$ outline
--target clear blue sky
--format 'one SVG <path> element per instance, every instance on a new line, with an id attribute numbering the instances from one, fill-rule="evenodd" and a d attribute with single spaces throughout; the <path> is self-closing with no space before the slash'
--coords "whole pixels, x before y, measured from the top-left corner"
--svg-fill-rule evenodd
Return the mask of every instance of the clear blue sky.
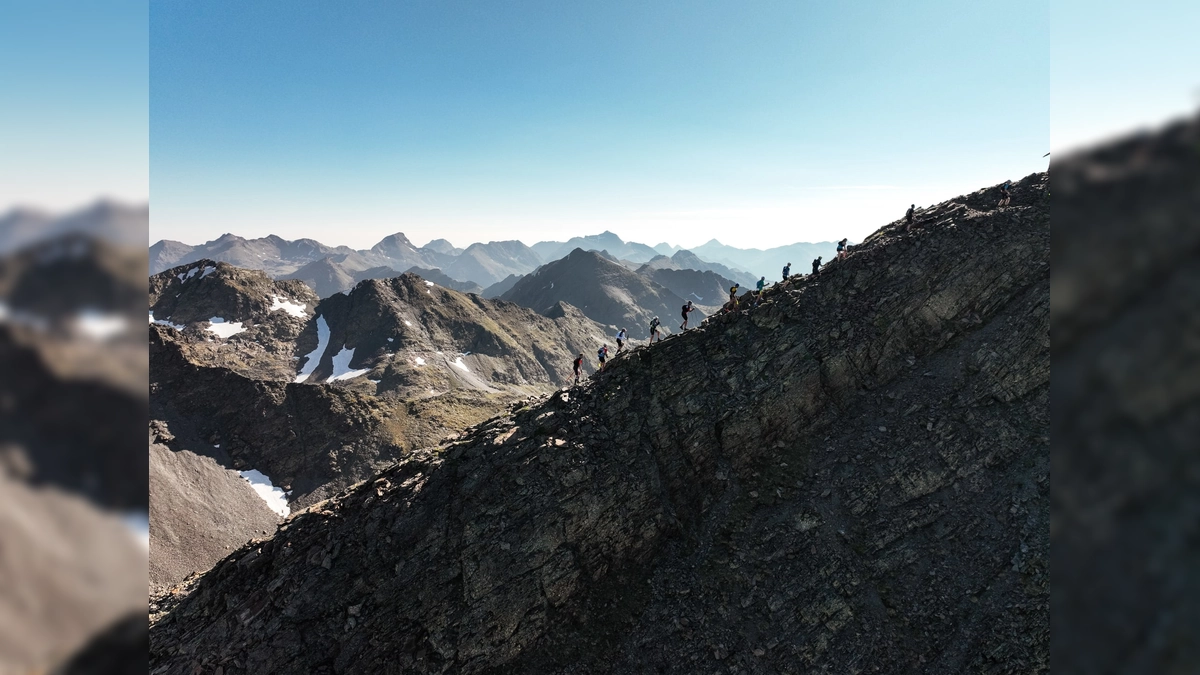
<path id="1" fill-rule="evenodd" d="M 7 0 L 0 5 L 0 210 L 19 204 L 57 210 L 75 208 L 102 196 L 143 203 L 149 196 L 148 3 L 144 0 Z"/>
<path id="2" fill-rule="evenodd" d="M 198 243 L 230 230 L 249 237 L 272 233 L 364 247 L 397 230 L 419 243 L 441 236 L 461 245 L 476 240 L 519 238 L 529 243 L 610 229 L 627 239 L 695 245 L 714 237 L 742 247 L 864 235 L 914 202 L 927 203 L 1043 169 L 1049 144 L 1048 16 L 1045 2 L 970 3 L 925 1 L 901 3 L 755 2 L 367 2 L 154 1 L 151 8 L 151 104 L 152 236 Z"/>

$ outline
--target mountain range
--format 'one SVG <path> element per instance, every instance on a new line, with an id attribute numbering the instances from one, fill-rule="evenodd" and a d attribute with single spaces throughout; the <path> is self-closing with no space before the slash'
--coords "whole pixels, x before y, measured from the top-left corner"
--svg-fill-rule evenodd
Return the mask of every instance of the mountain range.
<path id="1" fill-rule="evenodd" d="M 145 245 L 145 238 L 149 222 L 149 210 L 147 205 L 127 205 L 109 200 L 99 200 L 91 205 L 65 214 L 53 214 L 41 210 L 18 207 L 0 215 L 0 254 L 17 251 L 42 241 L 53 240 L 69 234 L 83 235 L 100 240 L 108 244 L 123 247 L 140 247 Z"/>
<path id="2" fill-rule="evenodd" d="M 151 275 L 170 268 L 204 259 L 226 262 L 245 269 L 262 269 L 274 278 L 301 279 L 323 297 L 348 290 L 362 280 L 389 278 L 416 269 L 429 278 L 445 275 L 442 285 L 469 292 L 483 292 L 494 297 L 508 290 L 516 280 L 543 265 L 562 259 L 575 249 L 598 252 L 633 270 L 669 268 L 683 270 L 709 271 L 748 287 L 762 274 L 774 279 L 785 262 L 806 263 L 812 258 L 802 258 L 809 253 L 832 259 L 834 244 L 797 244 L 764 251 L 755 249 L 741 250 L 712 241 L 702 247 L 706 255 L 660 243 L 660 249 L 634 242 L 626 242 L 610 231 L 598 234 L 573 238 L 566 242 L 544 241 L 528 246 L 516 240 L 474 243 L 461 250 L 442 238 L 417 248 L 402 232 L 390 235 L 368 249 L 356 250 L 343 246 L 328 246 L 312 239 L 286 240 L 275 235 L 250 240 L 229 233 L 198 246 L 164 239 L 149 247 Z"/>

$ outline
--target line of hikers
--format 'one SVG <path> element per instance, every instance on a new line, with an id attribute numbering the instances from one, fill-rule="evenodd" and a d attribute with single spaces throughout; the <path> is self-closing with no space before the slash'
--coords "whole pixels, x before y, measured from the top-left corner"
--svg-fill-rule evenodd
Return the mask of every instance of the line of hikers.
<path id="1" fill-rule="evenodd" d="M 598 371 L 603 371 L 610 357 L 622 352 L 628 339 L 627 329 L 621 328 L 615 336 L 617 348 L 611 355 L 607 344 L 603 344 L 597 351 Z M 686 331 L 689 327 L 689 315 L 698 309 L 690 299 L 681 309 L 681 318 L 680 331 Z M 722 307 L 722 311 L 733 311 L 737 309 L 740 284 L 735 283 L 729 290 L 729 301 Z M 649 325 L 650 340 L 648 344 L 653 345 L 655 341 L 662 341 L 660 317 L 654 316 Z M 759 304 L 768 283 L 764 275 L 756 282 L 756 291 L 752 296 L 752 307 Z M 573 362 L 575 384 L 578 384 L 583 372 L 584 353 L 579 353 Z M 845 237 L 837 245 L 838 259 L 845 258 L 849 247 Z M 788 262 L 783 268 L 781 283 L 788 281 L 791 276 L 792 263 Z M 822 257 L 818 256 L 812 263 L 812 275 L 818 274 L 822 265 Z"/>
<path id="2" fill-rule="evenodd" d="M 1013 183 L 1007 179 L 1000 187 L 1001 197 L 995 208 L 1007 207 L 1011 203 Z M 736 283 L 729 289 L 729 300 L 722 308 L 721 312 L 734 311 L 738 308 L 738 292 L 741 286 Z M 650 345 L 662 340 L 660 318 L 654 317 L 649 325 Z M 681 309 L 681 331 L 686 331 L 689 326 L 689 314 L 697 309 L 690 300 Z M 767 283 L 764 275 L 756 282 L 756 293 L 752 294 L 752 308 L 760 303 Z M 845 259 L 849 252 L 848 238 L 844 238 L 837 243 L 837 260 Z M 621 353 L 628 338 L 626 328 L 621 328 L 616 335 L 617 354 Z M 914 224 L 915 204 L 911 204 L 905 215 L 905 230 L 910 232 Z M 606 343 L 598 351 L 599 371 L 603 370 L 609 357 L 609 351 Z M 581 352 L 574 360 L 575 383 L 579 384 L 584 356 Z M 788 281 L 791 276 L 792 263 L 788 262 L 782 269 L 782 283 Z M 817 275 L 822 265 L 822 257 L 818 256 L 812 263 L 811 275 Z"/>

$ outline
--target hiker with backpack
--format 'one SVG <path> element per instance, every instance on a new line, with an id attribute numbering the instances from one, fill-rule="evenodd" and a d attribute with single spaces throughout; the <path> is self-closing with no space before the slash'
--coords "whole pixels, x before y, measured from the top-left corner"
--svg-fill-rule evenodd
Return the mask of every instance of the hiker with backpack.
<path id="1" fill-rule="evenodd" d="M 686 330 L 688 327 L 689 313 L 695 310 L 692 301 L 689 300 L 686 305 L 682 306 L 681 311 L 682 321 L 681 330 Z"/>
<path id="2" fill-rule="evenodd" d="M 608 357 L 608 349 L 605 343 L 597 352 L 599 364 L 599 371 L 603 371 L 606 361 Z"/>
<path id="3" fill-rule="evenodd" d="M 660 334 L 660 322 L 657 316 L 652 319 L 649 327 L 650 339 L 650 345 L 653 345 L 656 337 L 661 342 L 662 338 Z"/>
<path id="4" fill-rule="evenodd" d="M 617 344 L 617 353 L 620 353 L 622 351 L 624 343 L 626 339 L 627 333 L 625 328 L 621 328 L 618 332 L 615 337 Z"/>
<path id="5" fill-rule="evenodd" d="M 790 275 L 791 263 L 789 262 L 783 267 L 782 276 L 782 282 L 786 282 Z"/>
<path id="6" fill-rule="evenodd" d="M 848 247 L 847 242 L 847 238 L 844 238 L 838 242 L 837 247 L 837 259 L 844 259 L 846 256 Z"/>
<path id="7" fill-rule="evenodd" d="M 1011 200 L 1011 189 L 1012 185 L 1011 181 L 1007 180 L 1000 186 L 1001 194 L 1001 198 L 996 207 L 999 208 L 1010 205 Z"/>
<path id="8" fill-rule="evenodd" d="M 905 214 L 906 232 L 911 230 L 914 221 L 915 205 L 916 204 L 912 204 Z"/>
<path id="9" fill-rule="evenodd" d="M 812 275 L 817 275 L 821 266 L 821 257 L 817 257 L 812 263 Z"/>
<path id="10" fill-rule="evenodd" d="M 735 283 L 730 289 L 730 298 L 729 302 L 727 306 L 730 311 L 733 311 L 737 309 L 738 302 L 737 301 L 737 293 L 741 285 Z"/>
<path id="11" fill-rule="evenodd" d="M 756 284 L 757 293 L 756 294 L 754 304 L 756 306 L 760 303 L 763 295 L 766 284 L 765 275 L 760 277 Z"/>
<path id="12" fill-rule="evenodd" d="M 575 385 L 578 385 L 582 371 L 582 366 L 584 359 L 584 353 L 579 353 L 574 361 L 574 379 Z"/>

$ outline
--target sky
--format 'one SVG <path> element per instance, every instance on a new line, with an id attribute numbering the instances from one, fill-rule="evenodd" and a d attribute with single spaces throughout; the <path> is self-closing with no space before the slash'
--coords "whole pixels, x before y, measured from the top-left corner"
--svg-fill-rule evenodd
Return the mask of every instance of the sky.
<path id="1" fill-rule="evenodd" d="M 1200 42 L 1196 37 L 1196 26 L 1200 24 L 1200 4 L 1192 0 L 1156 0 L 1097 4 L 1057 0 L 1051 4 L 1051 147 L 1055 153 L 1093 144 L 1113 136 L 1156 126 L 1185 115 L 1195 115 L 1200 106 Z"/>
<path id="2" fill-rule="evenodd" d="M 334 244 L 366 246 L 398 230 L 420 243 L 442 236 L 455 243 L 514 238 L 529 242 L 611 230 L 630 240 L 695 245 L 714 238 L 743 247 L 862 236 L 901 213 L 908 203 L 927 204 L 1046 168 L 1042 155 L 1194 111 L 1200 103 L 1200 43 L 1191 36 L 1200 5 L 1184 2 L 1082 4 L 1078 0 L 1004 3 L 611 2 L 584 5 L 556 2 L 354 1 L 12 0 L 0 24 L 0 209 L 19 203 L 62 211 L 104 197 L 139 203 L 154 195 L 150 241 L 166 237 L 196 244 L 223 234 L 309 236 Z"/>
<path id="3" fill-rule="evenodd" d="M 149 53 L 148 4 L 143 0 L 5 0 L 0 21 L 0 210 L 18 204 L 56 211 L 77 208 L 102 196 L 142 204 L 149 198 Z"/>
<path id="4" fill-rule="evenodd" d="M 391 232 L 403 231 L 417 244 L 442 236 L 457 244 L 515 238 L 530 243 L 610 230 L 628 240 L 696 245 L 713 238 L 735 245 L 759 247 L 848 236 L 854 241 L 901 215 L 910 203 L 928 204 L 1044 169 L 1049 145 L 1048 19 L 1045 3 L 632 2 L 361 2 L 153 1 L 150 16 L 150 145 L 153 204 L 152 237 L 197 243 L 228 233 L 308 238 L 366 248 Z"/>

